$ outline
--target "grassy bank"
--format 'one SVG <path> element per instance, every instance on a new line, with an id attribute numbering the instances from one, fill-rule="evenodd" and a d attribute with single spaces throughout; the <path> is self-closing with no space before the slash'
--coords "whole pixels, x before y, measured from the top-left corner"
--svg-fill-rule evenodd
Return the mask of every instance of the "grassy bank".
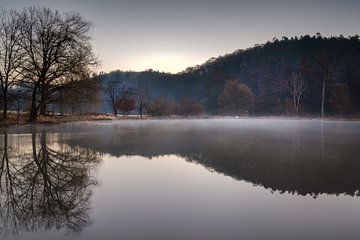
<path id="1" fill-rule="evenodd" d="M 112 120 L 115 118 L 114 117 L 110 115 L 104 114 L 88 114 L 84 115 L 55 115 L 39 116 L 37 120 L 34 124 L 54 124 L 70 122 L 79 121 L 93 121 Z M 28 114 L 24 113 L 17 114 L 9 112 L 8 115 L 7 119 L 5 120 L 0 121 L 0 126 L 7 126 L 16 125 L 31 124 L 28 120 Z"/>

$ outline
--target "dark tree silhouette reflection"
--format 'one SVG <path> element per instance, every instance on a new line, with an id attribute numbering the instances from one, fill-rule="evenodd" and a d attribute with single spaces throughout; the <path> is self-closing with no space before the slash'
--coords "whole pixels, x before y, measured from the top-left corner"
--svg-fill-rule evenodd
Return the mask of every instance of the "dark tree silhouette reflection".
<path id="1" fill-rule="evenodd" d="M 59 144 L 49 144 L 50 139 L 44 130 L 37 134 L 34 130 L 31 134 L 31 139 L 21 139 L 18 144 L 9 144 L 8 132 L 4 132 L 1 150 L 0 179 L 0 230 L 2 234 L 15 234 L 21 231 L 45 231 L 53 229 L 65 229 L 68 234 L 77 234 L 90 223 L 88 213 L 93 186 L 97 184 L 92 172 L 94 167 L 99 161 L 98 155 L 90 150 L 78 147 L 72 148 Z"/>
<path id="2" fill-rule="evenodd" d="M 358 150 L 360 143 L 359 135 L 360 131 L 355 123 L 346 123 L 342 125 L 335 122 L 285 121 L 272 124 L 266 121 L 252 124 L 250 119 L 248 123 L 238 124 L 234 121 L 213 122 L 209 121 L 177 122 L 150 122 L 137 124 L 131 123 L 123 123 L 121 128 L 117 125 L 107 125 L 99 126 L 96 133 L 82 135 L 69 139 L 68 144 L 72 146 L 80 146 L 116 156 L 131 155 L 139 155 L 150 158 L 158 156 L 174 154 L 179 156 L 190 162 L 201 164 L 209 170 L 214 171 L 267 188 L 271 191 L 303 195 L 309 194 L 316 198 L 319 194 L 345 194 L 353 196 L 359 195 L 360 186 Z"/>

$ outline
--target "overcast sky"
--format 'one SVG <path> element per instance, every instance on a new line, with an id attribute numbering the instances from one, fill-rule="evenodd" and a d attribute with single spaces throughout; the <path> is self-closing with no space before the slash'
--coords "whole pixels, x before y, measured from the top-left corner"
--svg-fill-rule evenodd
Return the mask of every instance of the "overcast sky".
<path id="1" fill-rule="evenodd" d="M 203 63 L 207 59 L 259 44 L 276 37 L 321 33 L 325 36 L 342 34 L 346 36 L 360 33 L 360 0 L 299 0 L 295 1 L 289 0 L 169 0 L 0 0 L 0 6 L 7 8 L 21 8 L 33 5 L 46 6 L 63 11 L 73 11 L 81 13 L 83 17 L 93 22 L 94 26 L 91 33 L 95 52 L 102 62 L 98 70 L 108 71 L 113 70 L 142 70 L 150 68 L 167 72 L 177 72 L 183 70 L 187 67 Z"/>

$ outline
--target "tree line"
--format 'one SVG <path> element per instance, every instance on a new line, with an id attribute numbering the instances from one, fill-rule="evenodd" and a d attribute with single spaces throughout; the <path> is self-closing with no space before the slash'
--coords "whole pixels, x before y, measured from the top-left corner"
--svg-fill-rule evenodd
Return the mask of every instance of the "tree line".
<path id="1" fill-rule="evenodd" d="M 202 86 L 198 92 L 199 99 L 214 113 L 221 111 L 221 102 L 219 102 L 219 95 L 223 90 L 228 81 L 235 80 L 248 86 L 255 96 L 254 105 L 250 110 L 253 114 L 262 115 L 310 115 L 323 117 L 328 116 L 352 116 L 360 114 L 360 74 L 359 70 L 360 64 L 360 41 L 358 35 L 346 37 L 342 36 L 324 37 L 319 33 L 313 36 L 306 35 L 299 37 L 276 39 L 249 49 L 239 50 L 231 54 L 211 59 L 202 65 L 190 68 L 180 74 L 183 79 L 192 79 L 188 81 L 200 81 Z"/>
<path id="2" fill-rule="evenodd" d="M 158 100 L 159 105 L 175 105 L 189 99 L 201 105 L 207 114 L 224 115 L 239 115 L 243 114 L 262 115 L 293 115 L 326 117 L 327 116 L 358 116 L 360 112 L 360 40 L 358 35 L 346 37 L 342 36 L 325 37 L 318 33 L 313 36 L 306 35 L 299 37 L 276 39 L 248 49 L 235 51 L 234 53 L 210 59 L 204 64 L 189 68 L 182 72 L 176 74 L 172 74 L 149 70 L 141 72 L 130 72 L 114 71 L 107 74 L 103 73 L 99 77 L 102 82 L 119 81 L 127 87 L 134 87 L 138 78 L 146 82 L 151 93 L 151 100 Z M 162 104 L 165 100 L 169 104 Z"/>
<path id="3" fill-rule="evenodd" d="M 0 14 L 0 76 L 3 118 L 6 119 L 9 105 L 24 106 L 29 110 L 29 121 L 35 121 L 39 115 L 45 115 L 50 104 L 59 104 L 70 101 L 63 96 L 69 96 L 76 89 L 81 89 L 82 93 L 95 88 L 92 84 L 90 88 L 84 87 L 83 81 L 90 81 L 90 68 L 97 63 L 91 47 L 89 32 L 92 24 L 76 13 L 61 13 L 48 8 L 36 7 L 29 7 L 20 11 L 1 9 Z"/>

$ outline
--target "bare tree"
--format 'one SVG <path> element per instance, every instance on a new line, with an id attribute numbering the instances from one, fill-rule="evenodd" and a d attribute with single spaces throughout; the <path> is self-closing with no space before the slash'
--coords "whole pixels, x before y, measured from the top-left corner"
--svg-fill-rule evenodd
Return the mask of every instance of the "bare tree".
<path id="1" fill-rule="evenodd" d="M 3 109 L 3 119 L 5 120 L 7 117 L 7 113 L 9 102 L 9 91 L 16 84 L 19 79 L 20 74 L 18 73 L 18 69 L 21 64 L 24 55 L 21 49 L 17 43 L 20 40 L 21 36 L 19 29 L 19 23 L 17 18 L 17 14 L 14 10 L 8 11 L 1 9 L 0 12 L 0 79 L 2 95 Z"/>
<path id="2" fill-rule="evenodd" d="M 84 112 L 87 113 L 91 112 L 95 112 L 98 110 L 100 102 L 100 95 L 101 87 L 99 82 L 97 78 L 89 78 L 79 81 L 70 83 L 67 87 L 61 90 L 55 97 L 54 102 L 57 107 L 63 112 L 69 111 L 72 114 Z"/>
<path id="3" fill-rule="evenodd" d="M 91 65 L 96 63 L 91 47 L 90 40 L 88 33 L 91 26 L 91 23 L 83 19 L 79 14 L 73 13 L 69 13 L 61 14 L 48 8 L 32 7 L 23 10 L 19 15 L 19 19 L 21 24 L 21 37 L 19 44 L 26 53 L 26 58 L 21 70 L 24 80 L 25 87 L 30 87 L 32 92 L 31 97 L 31 105 L 29 121 L 36 121 L 38 110 L 40 110 L 40 114 L 46 114 L 46 105 L 50 103 L 52 95 L 66 86 L 69 82 L 81 80 L 83 75 L 87 74 Z"/>
<path id="4" fill-rule="evenodd" d="M 104 88 L 104 92 L 108 97 L 108 101 L 112 108 L 114 116 L 116 117 L 118 113 L 116 105 L 116 103 L 120 98 L 122 94 L 124 91 L 124 86 L 118 81 L 115 80 L 111 80 L 107 82 Z"/>
<path id="5" fill-rule="evenodd" d="M 145 84 L 143 80 L 139 79 L 138 78 L 137 85 L 137 86 L 135 90 L 136 102 L 140 118 L 142 118 L 144 109 L 149 97 L 149 89 L 147 85 Z"/>
<path id="6" fill-rule="evenodd" d="M 340 57 L 338 56 L 330 50 L 326 50 L 328 51 L 322 51 L 317 54 L 317 61 L 320 68 L 321 91 L 321 118 L 324 118 L 324 112 L 326 93 L 326 87 L 328 83 L 332 80 L 333 81 L 340 77 L 342 71 L 341 70 Z"/>
<path id="7" fill-rule="evenodd" d="M 298 115 L 300 111 L 301 99 L 304 92 L 306 88 L 305 82 L 300 72 L 296 71 L 297 72 L 292 72 L 287 82 L 287 87 L 292 97 L 292 103 L 296 114 Z"/>

